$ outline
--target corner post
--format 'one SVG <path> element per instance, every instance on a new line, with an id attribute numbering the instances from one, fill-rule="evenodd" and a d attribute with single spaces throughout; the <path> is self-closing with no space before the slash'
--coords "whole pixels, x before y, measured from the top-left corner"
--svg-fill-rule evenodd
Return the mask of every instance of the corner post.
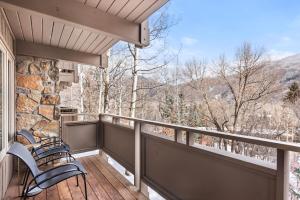
<path id="1" fill-rule="evenodd" d="M 101 154 L 103 146 L 104 146 L 104 127 L 102 121 L 103 114 L 101 113 L 99 114 L 98 129 L 98 137 L 97 137 L 99 148 L 98 146 L 99 150 L 100 154 Z"/>
<path id="2" fill-rule="evenodd" d="M 134 125 L 135 141 L 135 169 L 134 184 L 137 191 L 140 191 L 141 189 L 141 123 L 138 121 L 134 121 Z"/>

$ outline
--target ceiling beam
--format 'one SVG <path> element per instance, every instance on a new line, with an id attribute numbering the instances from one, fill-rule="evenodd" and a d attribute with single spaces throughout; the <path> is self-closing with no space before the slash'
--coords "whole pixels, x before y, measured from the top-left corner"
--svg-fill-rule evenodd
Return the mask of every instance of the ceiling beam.
<path id="1" fill-rule="evenodd" d="M 135 44 L 141 47 L 147 46 L 149 43 L 145 34 L 149 34 L 147 30 L 145 30 L 145 24 L 141 23 L 141 24 L 129 21 L 119 17 L 109 14 L 98 9 L 87 6 L 79 2 L 72 0 L 0 0 L 0 7 L 21 12 L 26 12 L 32 15 L 40 15 L 51 18 L 56 21 L 77 26 L 112 37 L 116 39 L 121 40 Z"/>
<path id="2" fill-rule="evenodd" d="M 43 58 L 52 59 L 63 60 L 80 63 L 100 67 L 101 65 L 101 59 L 99 55 L 80 52 L 72 50 L 56 47 L 28 42 L 21 40 L 17 40 L 16 45 L 16 51 L 17 55 L 22 55 L 33 56 Z"/>

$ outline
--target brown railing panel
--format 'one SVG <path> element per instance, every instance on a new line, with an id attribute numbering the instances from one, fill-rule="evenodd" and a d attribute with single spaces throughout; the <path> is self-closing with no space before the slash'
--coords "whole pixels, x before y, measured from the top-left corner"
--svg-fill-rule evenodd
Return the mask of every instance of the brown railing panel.
<path id="1" fill-rule="evenodd" d="M 114 159 L 121 164 L 128 170 L 133 173 L 134 173 L 134 161 L 135 157 L 134 151 L 135 149 L 134 144 L 135 146 L 134 135 L 134 131 L 132 128 L 106 122 L 102 122 L 101 140 L 101 145 L 104 151 L 107 153 Z"/>
<path id="2" fill-rule="evenodd" d="M 142 180 L 148 184 L 161 194 L 169 199 L 179 199 L 224 200 L 274 200 L 276 193 L 276 169 L 251 163 L 206 150 L 193 147 L 178 143 L 154 136 L 142 133 Z"/>
<path id="3" fill-rule="evenodd" d="M 85 121 L 63 122 L 62 127 L 62 138 L 66 143 L 70 145 L 71 151 L 73 153 L 77 153 L 87 151 L 95 150 L 99 148 L 99 141 L 98 137 L 99 125 L 99 121 L 95 120 L 96 121 Z"/>

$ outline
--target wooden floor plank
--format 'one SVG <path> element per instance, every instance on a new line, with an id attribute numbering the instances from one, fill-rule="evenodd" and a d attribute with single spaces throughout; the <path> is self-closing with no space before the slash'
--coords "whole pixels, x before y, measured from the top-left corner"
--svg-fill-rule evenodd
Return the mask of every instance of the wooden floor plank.
<path id="1" fill-rule="evenodd" d="M 67 180 L 66 179 L 70 192 L 71 190 L 71 195 L 73 200 L 80 200 L 85 199 L 85 197 L 82 192 L 79 186 L 77 186 L 77 184 L 76 177 L 73 177 L 71 178 Z M 79 177 L 78 178 L 78 179 L 82 177 L 81 176 Z"/>
<path id="2" fill-rule="evenodd" d="M 85 168 L 88 172 L 87 179 L 87 181 L 98 198 L 100 200 L 111 200 L 111 199 L 107 193 L 90 170 L 88 166 L 85 162 L 84 159 L 79 160 L 81 161 Z M 88 193 L 89 195 L 89 191 L 92 191 L 88 189 Z"/>
<path id="3" fill-rule="evenodd" d="M 13 176 L 13 178 L 11 180 L 8 188 L 5 195 L 4 200 L 9 200 L 16 199 L 20 193 L 19 184 L 18 178 L 17 176 Z"/>
<path id="4" fill-rule="evenodd" d="M 47 189 L 47 200 L 57 200 L 61 199 L 59 197 L 57 185 L 55 185 Z"/>
<path id="5" fill-rule="evenodd" d="M 90 159 L 97 168 L 106 178 L 113 186 L 121 195 L 125 200 L 134 200 L 136 199 L 118 179 L 110 173 L 107 169 L 102 166 L 98 159 L 97 160 L 95 156 L 87 158 Z"/>
<path id="6" fill-rule="evenodd" d="M 95 156 L 95 157 L 104 168 L 106 169 L 118 179 L 124 186 L 125 187 L 129 190 L 134 197 L 139 200 L 148 200 L 148 198 L 140 192 L 135 191 L 133 186 L 125 177 L 102 158 L 100 157 L 102 156 Z"/>
<path id="7" fill-rule="evenodd" d="M 124 199 L 120 194 L 108 181 L 98 169 L 93 164 L 88 158 L 83 158 L 82 160 L 86 163 L 86 167 L 88 168 L 89 173 L 94 176 L 104 189 L 111 199 L 116 200 L 124 200 Z"/>
<path id="8" fill-rule="evenodd" d="M 47 194 L 46 190 L 43 190 L 41 193 L 34 197 L 34 200 L 43 200 L 47 199 Z"/>
<path id="9" fill-rule="evenodd" d="M 87 189 L 88 199 L 91 200 L 102 200 L 103 198 L 100 199 L 100 195 L 98 199 L 97 195 L 95 193 L 94 189 L 95 190 L 94 188 L 93 190 L 88 181 L 88 178 L 86 178 Z M 79 186 L 83 194 L 84 194 L 84 183 L 82 178 L 79 178 Z"/>
<path id="10" fill-rule="evenodd" d="M 58 182 L 57 186 L 60 200 L 72 200 L 72 197 L 68 186 L 66 181 L 63 181 L 59 183 Z"/>
<path id="11" fill-rule="evenodd" d="M 83 165 L 86 169 L 88 173 L 86 177 L 87 184 L 88 200 L 130 200 L 137 199 L 146 200 L 147 198 L 140 193 L 136 192 L 132 190 L 133 186 L 130 182 L 99 156 L 91 156 L 78 159 Z M 74 177 L 70 179 L 60 182 L 60 183 L 49 188 L 33 198 L 29 198 L 27 199 L 42 200 L 77 200 L 84 199 L 84 183 L 82 178 L 80 175 L 79 180 L 79 187 L 77 187 L 76 178 Z M 4 199 L 7 200 L 17 200 L 21 198 L 17 195 L 21 195 L 22 188 L 19 182 L 17 175 L 15 175 L 12 179 L 6 192 Z"/>

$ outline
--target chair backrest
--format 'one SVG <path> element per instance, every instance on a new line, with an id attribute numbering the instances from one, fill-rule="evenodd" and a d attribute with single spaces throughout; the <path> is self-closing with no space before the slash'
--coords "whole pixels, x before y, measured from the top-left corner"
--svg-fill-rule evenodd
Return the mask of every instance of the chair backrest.
<path id="1" fill-rule="evenodd" d="M 42 172 L 38 169 L 37 164 L 35 160 L 31 154 L 25 146 L 20 143 L 16 142 L 10 147 L 10 148 L 7 153 L 15 156 L 21 159 L 27 166 L 30 170 L 33 176 L 34 177 L 40 173 Z"/>
<path id="2" fill-rule="evenodd" d="M 17 131 L 17 135 L 23 136 L 26 140 L 32 144 L 36 144 L 37 142 L 34 137 L 32 133 L 25 129 L 21 129 L 23 130 Z M 45 152 L 44 151 L 42 148 L 37 148 L 33 147 L 34 152 L 39 156 L 37 157 L 41 157 L 38 155 Z"/>
<path id="3" fill-rule="evenodd" d="M 31 134 L 28 130 L 25 129 L 21 129 L 23 130 L 17 131 L 17 135 L 23 136 L 27 141 L 28 139 L 28 142 L 32 143 L 30 144 L 35 144 L 36 142 L 33 135 L 32 136 L 32 132 Z"/>

